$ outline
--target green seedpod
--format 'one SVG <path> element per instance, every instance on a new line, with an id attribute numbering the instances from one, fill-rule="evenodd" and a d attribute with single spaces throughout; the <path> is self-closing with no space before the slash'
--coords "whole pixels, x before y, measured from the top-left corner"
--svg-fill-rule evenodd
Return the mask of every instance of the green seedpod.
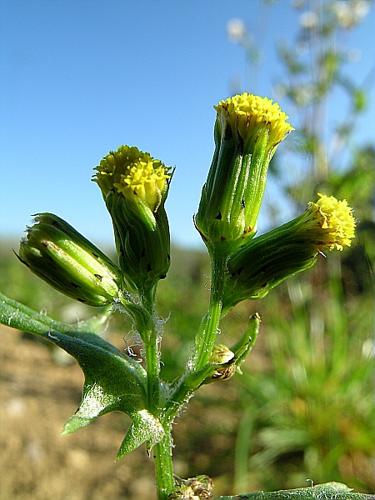
<path id="1" fill-rule="evenodd" d="M 161 162 L 135 147 L 122 146 L 115 152 L 109 153 L 96 168 L 94 180 L 100 187 L 108 210 L 112 219 L 117 250 L 121 269 L 132 287 L 141 292 L 152 288 L 158 281 L 166 276 L 170 263 L 170 237 L 168 221 L 164 205 L 168 192 L 170 180 L 173 172 Z"/>
<path id="2" fill-rule="evenodd" d="M 217 114 L 214 131 L 215 149 L 213 158 L 206 182 L 203 187 L 199 207 L 195 219 L 195 224 L 203 239 L 209 248 L 228 245 L 229 251 L 255 234 L 257 220 L 265 188 L 268 166 L 278 145 L 293 128 L 287 121 L 287 115 L 281 111 L 280 107 L 269 99 L 245 93 L 219 102 L 216 108 Z"/>
<path id="3" fill-rule="evenodd" d="M 40 213 L 35 216 L 34 224 L 27 229 L 26 236 L 21 240 L 18 258 L 38 276 L 55 288 L 66 295 L 88 305 L 97 306 L 107 305 L 119 299 L 122 281 L 121 271 L 117 267 L 109 258 L 94 245 L 60 217 L 50 213 Z"/>

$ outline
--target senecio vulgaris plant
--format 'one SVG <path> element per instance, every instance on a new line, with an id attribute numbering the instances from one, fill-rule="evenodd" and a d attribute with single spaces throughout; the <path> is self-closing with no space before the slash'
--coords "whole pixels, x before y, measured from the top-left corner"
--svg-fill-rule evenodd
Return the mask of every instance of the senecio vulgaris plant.
<path id="1" fill-rule="evenodd" d="M 247 329 L 232 347 L 217 342 L 220 321 L 239 301 L 264 298 L 270 290 L 291 276 L 312 267 L 323 252 L 348 247 L 354 235 L 355 221 L 348 203 L 326 194 L 318 194 L 318 199 L 308 204 L 306 211 L 291 221 L 260 236 L 256 236 L 256 226 L 266 183 L 268 166 L 278 146 L 293 129 L 286 114 L 270 99 L 244 93 L 219 102 L 214 130 L 215 148 L 212 162 L 194 221 L 210 255 L 212 270 L 209 306 L 196 333 L 194 348 L 183 374 L 171 384 L 160 378 L 160 355 L 163 323 L 154 308 L 158 281 L 166 277 L 170 262 L 170 236 L 165 204 L 174 170 L 136 147 L 124 146 L 104 157 L 96 168 L 93 179 L 100 189 L 113 223 L 118 265 L 111 261 L 105 254 L 62 219 L 51 213 L 38 213 L 20 244 L 18 257 L 33 272 L 61 292 L 81 302 L 102 309 L 90 320 L 74 325 L 58 322 L 2 295 L 0 317 L 3 323 L 43 337 L 60 347 L 76 358 L 85 375 L 82 399 L 78 411 L 65 423 L 64 434 L 72 433 L 94 421 L 98 417 L 115 410 L 128 414 L 132 420 L 118 451 L 119 459 L 145 443 L 155 463 L 156 485 L 159 499 L 186 498 L 211 498 L 212 482 L 206 475 L 184 481 L 173 474 L 172 425 L 192 396 L 204 384 L 228 379 L 235 374 L 255 343 L 260 325 L 259 315 L 251 316 Z M 138 362 L 106 341 L 98 334 L 107 318 L 113 311 L 122 311 L 130 317 L 143 342 L 143 363 Z"/>

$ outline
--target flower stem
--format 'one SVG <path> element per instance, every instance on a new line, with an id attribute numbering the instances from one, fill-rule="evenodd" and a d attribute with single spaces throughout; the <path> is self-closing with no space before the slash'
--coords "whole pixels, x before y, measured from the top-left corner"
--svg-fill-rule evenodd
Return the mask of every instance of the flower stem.
<path id="1" fill-rule="evenodd" d="M 153 413 L 157 412 L 159 404 L 159 397 L 160 387 L 159 374 L 160 368 L 158 348 L 158 342 L 156 333 L 154 329 L 148 331 L 148 337 L 149 341 L 145 343 L 145 356 L 146 360 L 147 382 L 147 401 L 149 410 Z"/>
<path id="2" fill-rule="evenodd" d="M 212 265 L 211 293 L 209 309 L 202 326 L 197 335 L 196 340 L 196 344 L 194 366 L 194 370 L 200 370 L 209 362 L 216 340 L 223 307 L 222 300 L 225 275 L 226 257 L 213 251 L 211 255 Z"/>
<path id="3" fill-rule="evenodd" d="M 160 364 L 158 338 L 158 329 L 156 324 L 155 307 L 154 305 L 155 289 L 145 289 L 142 295 L 142 303 L 144 308 L 147 312 L 147 323 L 141 332 L 145 351 L 145 360 L 147 376 L 147 405 L 151 413 L 158 414 L 160 390 Z"/>

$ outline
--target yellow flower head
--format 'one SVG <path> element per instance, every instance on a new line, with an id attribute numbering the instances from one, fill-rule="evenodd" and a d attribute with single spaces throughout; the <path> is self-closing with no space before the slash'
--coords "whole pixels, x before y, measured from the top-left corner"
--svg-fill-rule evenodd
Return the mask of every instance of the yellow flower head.
<path id="1" fill-rule="evenodd" d="M 270 146 L 274 147 L 283 140 L 286 136 L 293 128 L 288 122 L 288 117 L 281 109 L 279 105 L 268 98 L 262 97 L 247 93 L 243 93 L 219 102 L 215 107 L 218 115 L 223 115 L 232 127 L 237 129 L 241 137 L 245 140 L 250 136 L 253 136 L 256 131 L 260 128 L 268 130 Z"/>
<path id="2" fill-rule="evenodd" d="M 163 164 L 160 160 L 153 158 L 149 153 L 140 151 L 137 147 L 121 146 L 116 152 L 112 152 L 105 156 L 96 168 L 95 182 L 97 182 L 105 197 L 109 191 L 113 190 L 123 195 L 125 198 L 142 201 L 154 212 L 158 209 L 168 190 L 168 182 L 171 177 L 171 169 Z"/>
<path id="3" fill-rule="evenodd" d="M 319 243 L 320 249 L 324 249 L 333 250 L 333 249 L 342 250 L 344 246 L 350 246 L 355 234 L 355 220 L 351 209 L 348 205 L 346 200 L 339 201 L 333 196 L 328 196 L 318 192 L 319 200 L 315 203 L 310 201 L 308 211 L 312 214 L 314 219 L 318 223 L 319 229 L 319 236 L 321 236 Z"/>

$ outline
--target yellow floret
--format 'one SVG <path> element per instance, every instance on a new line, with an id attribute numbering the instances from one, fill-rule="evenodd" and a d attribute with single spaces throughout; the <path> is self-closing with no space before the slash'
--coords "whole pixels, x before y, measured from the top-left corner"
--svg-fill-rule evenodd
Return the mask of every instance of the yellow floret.
<path id="1" fill-rule="evenodd" d="M 270 143 L 274 146 L 281 142 L 293 128 L 288 122 L 288 116 L 281 109 L 279 105 L 268 98 L 262 97 L 247 93 L 243 93 L 219 102 L 215 108 L 218 113 L 225 113 L 228 120 L 232 127 L 237 127 L 240 134 L 244 139 L 256 129 L 263 125 L 269 132 L 269 137 Z"/>
<path id="2" fill-rule="evenodd" d="M 143 152 L 136 147 L 122 146 L 115 152 L 111 152 L 104 158 L 96 169 L 97 171 L 95 179 L 105 194 L 112 189 L 123 195 L 124 197 L 137 198 L 141 200 L 149 206 L 151 210 L 157 209 L 164 194 L 167 190 L 168 185 L 168 181 L 171 177 L 171 170 L 160 161 L 152 157 L 149 153 Z"/>
<path id="3" fill-rule="evenodd" d="M 351 209 L 348 205 L 346 200 L 339 201 L 333 196 L 328 196 L 318 192 L 319 199 L 316 203 L 310 202 L 309 209 L 313 212 L 315 220 L 317 220 L 322 231 L 322 236 L 324 240 L 323 247 L 331 250 L 335 249 L 342 250 L 344 246 L 350 246 L 355 234 L 355 220 Z"/>

